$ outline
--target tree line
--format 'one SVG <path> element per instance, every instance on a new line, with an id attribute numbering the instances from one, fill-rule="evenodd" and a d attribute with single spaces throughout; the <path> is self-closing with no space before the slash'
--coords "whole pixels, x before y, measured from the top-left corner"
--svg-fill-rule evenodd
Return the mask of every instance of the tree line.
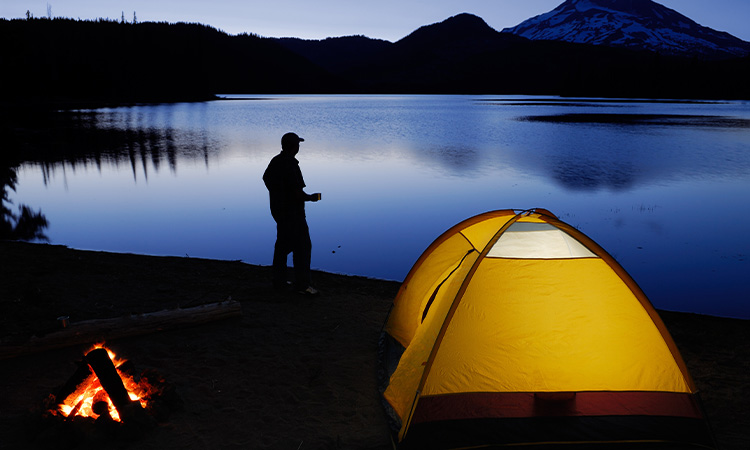
<path id="1" fill-rule="evenodd" d="M 0 58 L 3 69 L 0 78 L 6 97 L 13 100 L 36 99 L 42 100 L 127 102 L 189 100 L 209 98 L 218 93 L 251 92 L 280 92 L 293 85 L 302 93 L 328 84 L 330 76 L 303 58 L 285 49 L 273 40 L 249 34 L 230 36 L 212 27 L 199 24 L 141 22 L 117 22 L 109 20 L 87 21 L 68 19 L 31 19 L 0 20 L 0 40 L 14 43 L 5 48 Z"/>
<path id="2" fill-rule="evenodd" d="M 208 25 L 179 23 L 104 20 L 90 21 L 57 18 L 0 20 L 0 40 L 11 43 L 0 55 L 0 82 L 5 89 L 4 97 L 15 103 L 41 101 L 112 103 L 187 101 L 214 98 L 217 94 L 288 93 L 542 94 L 618 97 L 750 99 L 750 57 L 718 61 L 663 56 L 650 52 L 550 41 L 532 41 L 492 30 L 478 18 L 464 15 L 420 29 L 396 43 L 355 36 L 314 41 L 266 38 L 253 34 L 229 35 Z"/>

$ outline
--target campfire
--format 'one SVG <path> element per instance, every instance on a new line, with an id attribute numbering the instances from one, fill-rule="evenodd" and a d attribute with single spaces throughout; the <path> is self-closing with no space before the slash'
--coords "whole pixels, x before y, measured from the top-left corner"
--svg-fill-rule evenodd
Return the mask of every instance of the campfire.
<path id="1" fill-rule="evenodd" d="M 103 435 L 130 440 L 141 436 L 160 422 L 166 421 L 170 412 L 182 408 L 182 402 L 173 389 L 158 372 L 149 368 L 137 374 L 133 363 L 117 357 L 114 352 L 103 344 L 98 344 L 84 353 L 83 359 L 79 361 L 77 370 L 58 391 L 45 400 L 42 417 L 42 428 L 46 430 L 75 429 L 84 429 L 95 435 L 94 439 L 99 439 Z M 82 433 L 71 433 L 64 431 L 66 435 Z"/>
<path id="2" fill-rule="evenodd" d="M 136 408 L 138 406 L 129 406 L 136 402 L 142 408 L 147 408 L 149 398 L 158 393 L 158 389 L 145 379 L 135 380 L 126 361 L 118 359 L 113 351 L 107 348 L 102 344 L 97 344 L 90 351 L 86 352 L 85 364 L 79 364 L 79 369 L 66 386 L 75 390 L 69 393 L 64 389 L 56 396 L 57 403 L 57 410 L 63 417 L 71 417 L 78 416 L 96 418 L 102 415 L 107 415 L 116 422 L 122 422 L 121 412 L 129 407 Z"/>

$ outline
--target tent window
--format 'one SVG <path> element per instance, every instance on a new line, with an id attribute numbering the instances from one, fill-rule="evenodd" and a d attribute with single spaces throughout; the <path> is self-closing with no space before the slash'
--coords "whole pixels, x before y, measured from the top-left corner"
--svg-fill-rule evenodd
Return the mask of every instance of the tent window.
<path id="1" fill-rule="evenodd" d="M 468 256 L 477 250 L 471 248 L 464 256 L 459 263 L 439 284 L 433 292 L 428 301 L 423 312 L 422 318 L 421 322 L 423 323 L 431 306 L 434 301 L 436 297 L 438 292 L 442 286 L 455 272 L 463 263 Z"/>
<path id="2" fill-rule="evenodd" d="M 488 257 L 503 258 L 536 259 L 557 259 L 587 258 L 598 257 L 577 240 L 563 231 L 548 223 L 532 223 L 516 222 L 505 231 L 492 248 L 487 255 Z"/>

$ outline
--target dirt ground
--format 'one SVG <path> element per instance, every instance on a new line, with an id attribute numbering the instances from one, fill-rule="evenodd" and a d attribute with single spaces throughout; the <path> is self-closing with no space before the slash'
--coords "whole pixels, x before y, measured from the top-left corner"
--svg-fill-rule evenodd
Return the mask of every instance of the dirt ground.
<path id="1" fill-rule="evenodd" d="M 376 387 L 376 343 L 399 283 L 318 272 L 312 275 L 323 295 L 311 299 L 270 289 L 269 268 L 237 262 L 82 251 L 49 245 L 0 241 L 0 344 L 5 347 L 21 346 L 35 335 L 44 336 L 59 328 L 58 316 L 70 316 L 70 323 L 194 306 L 232 299 L 242 304 L 242 316 L 197 326 L 108 341 L 106 345 L 141 369 L 157 369 L 174 387 L 185 406 L 135 442 L 57 442 L 54 448 L 227 449 L 360 449 L 385 450 L 391 448 L 388 429 Z M 750 446 L 750 321 L 660 311 L 701 391 L 701 398 L 722 450 L 747 450 Z M 36 424 L 43 400 L 67 381 L 89 344 L 15 356 L 1 361 L 0 382 L 0 449 L 44 448 L 48 443 Z"/>

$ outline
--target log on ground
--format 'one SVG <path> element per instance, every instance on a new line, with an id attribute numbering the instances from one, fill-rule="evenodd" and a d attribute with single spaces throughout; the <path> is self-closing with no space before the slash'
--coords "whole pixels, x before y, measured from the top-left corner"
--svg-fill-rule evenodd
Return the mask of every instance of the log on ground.
<path id="1" fill-rule="evenodd" d="M 102 342 L 109 340 L 153 333 L 166 330 L 192 326 L 235 317 L 242 315 L 241 303 L 235 301 L 220 302 L 202 305 L 196 307 L 175 309 L 108 319 L 100 319 L 77 322 L 71 322 L 67 328 L 39 337 L 34 336 L 24 344 L 0 347 L 0 360 L 38 352 L 61 348 L 81 344 Z"/>

